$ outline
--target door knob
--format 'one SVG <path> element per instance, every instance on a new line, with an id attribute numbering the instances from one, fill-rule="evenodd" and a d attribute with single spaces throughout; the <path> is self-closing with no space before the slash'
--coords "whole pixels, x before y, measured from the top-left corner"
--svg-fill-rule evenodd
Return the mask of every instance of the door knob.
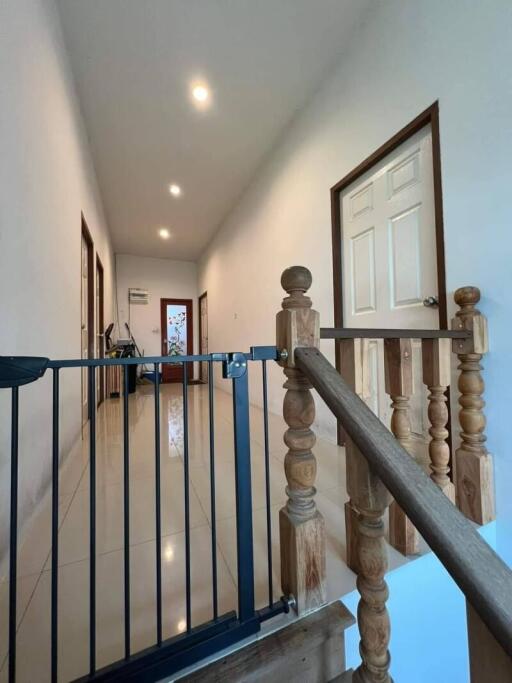
<path id="1" fill-rule="evenodd" d="M 426 307 L 437 307 L 439 306 L 439 302 L 437 297 L 435 296 L 427 296 L 423 301 L 423 305 Z"/>

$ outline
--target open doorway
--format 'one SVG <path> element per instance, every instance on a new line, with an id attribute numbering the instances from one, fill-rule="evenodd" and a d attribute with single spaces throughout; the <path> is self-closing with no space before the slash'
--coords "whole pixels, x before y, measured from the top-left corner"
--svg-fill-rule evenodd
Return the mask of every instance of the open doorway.
<path id="1" fill-rule="evenodd" d="M 335 185 L 331 192 L 335 327 L 364 328 L 445 329 L 447 325 L 447 310 L 442 209 L 438 106 L 436 102 Z M 389 400 L 384 390 L 383 340 L 364 340 L 361 361 L 366 369 L 367 403 L 386 425 L 390 422 Z M 413 431 L 422 439 L 427 429 L 427 398 L 420 391 L 411 399 L 411 418 Z M 340 345 L 336 342 L 336 368 L 341 369 Z M 419 341 L 413 348 L 413 355 L 422 355 Z M 412 364 L 421 372 L 421 360 Z M 420 376 L 414 386 L 423 387 Z M 339 442 L 343 442 L 343 432 L 339 429 Z"/>
<path id="2" fill-rule="evenodd" d="M 161 298 L 161 336 L 162 356 L 192 355 L 193 351 L 193 303 L 191 299 L 173 299 Z M 162 375 L 163 382 L 181 382 L 183 378 L 183 365 L 177 364 L 163 364 Z M 190 381 L 193 376 L 193 363 L 187 363 L 187 377 Z"/>
<path id="3" fill-rule="evenodd" d="M 94 247 L 92 238 L 84 217 L 82 213 L 81 222 L 81 358 L 90 358 L 94 356 Z M 88 384 L 87 369 L 83 367 L 81 381 L 82 413 L 82 426 L 89 420 L 90 401 Z"/>
<path id="4" fill-rule="evenodd" d="M 198 298 L 199 310 L 199 354 L 204 355 L 208 354 L 208 305 L 207 292 L 205 292 Z M 202 361 L 199 364 L 199 381 L 203 383 L 208 383 L 208 362 Z"/>

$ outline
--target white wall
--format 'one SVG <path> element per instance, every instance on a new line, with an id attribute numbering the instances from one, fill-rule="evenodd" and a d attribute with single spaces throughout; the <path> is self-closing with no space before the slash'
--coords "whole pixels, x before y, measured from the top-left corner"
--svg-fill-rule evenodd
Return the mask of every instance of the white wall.
<path id="1" fill-rule="evenodd" d="M 435 100 L 439 101 L 448 290 L 450 298 L 457 287 L 471 283 L 482 288 L 482 310 L 489 316 L 492 349 L 485 361 L 489 447 L 495 456 L 500 517 L 512 520 L 512 461 L 507 424 L 512 400 L 512 373 L 508 350 L 512 328 L 508 295 L 510 282 L 512 206 L 510 202 L 512 135 L 510 116 L 512 109 L 512 4 L 507 0 L 475 2 L 468 0 L 389 0 L 377 3 L 362 31 L 347 46 L 344 58 L 316 94 L 309 106 L 298 116 L 203 255 L 200 266 L 200 290 L 208 290 L 210 318 L 209 333 L 211 350 L 246 349 L 249 344 L 268 344 L 274 341 L 274 317 L 282 294 L 278 283 L 283 268 L 298 263 L 310 268 L 315 278 L 311 294 L 324 326 L 333 325 L 333 311 L 329 188 Z M 280 411 L 282 374 L 274 367 L 270 379 L 270 403 L 273 410 Z M 318 431 L 334 440 L 334 422 L 318 401 Z M 323 342 L 323 349 L 333 358 L 332 343 Z M 252 399 L 259 400 L 258 387 L 254 388 Z"/>
<path id="2" fill-rule="evenodd" d="M 146 355 L 161 356 L 160 309 L 160 298 L 170 298 L 193 299 L 193 318 L 194 352 L 198 353 L 198 311 L 197 264 L 191 262 L 117 254 L 116 258 L 117 286 L 120 332 L 121 337 L 126 336 L 124 323 L 129 321 L 132 333 L 141 351 Z M 128 305 L 128 288 L 148 289 L 149 295 L 149 305 Z"/>
<path id="3" fill-rule="evenodd" d="M 112 250 L 62 38 L 59 20 L 53 0 L 2 0 L 0 6 L 0 354 L 35 355 L 70 358 L 80 357 L 81 216 L 83 212 L 105 270 L 105 317 L 111 317 L 113 262 Z M 25 518 L 48 484 L 50 474 L 51 378 L 48 374 L 35 384 L 21 389 L 20 486 L 21 520 Z M 77 371 L 63 371 L 61 385 L 61 441 L 63 454 L 79 434 L 81 419 L 80 376 Z M 8 507 L 10 398 L 6 390 L 0 390 L 0 550 L 4 547 Z"/>

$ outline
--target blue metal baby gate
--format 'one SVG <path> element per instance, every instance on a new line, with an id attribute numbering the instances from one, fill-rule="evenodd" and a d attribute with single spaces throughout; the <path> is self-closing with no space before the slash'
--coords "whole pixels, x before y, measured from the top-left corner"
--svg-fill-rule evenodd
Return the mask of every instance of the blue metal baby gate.
<path id="1" fill-rule="evenodd" d="M 203 355 L 132 358 L 65 360 L 27 357 L 0 357 L 0 388 L 10 389 L 12 394 L 11 437 L 9 613 L 9 636 L 8 675 L 10 683 L 16 681 L 16 600 L 17 596 L 19 401 L 20 386 L 39 380 L 48 369 L 53 373 L 52 421 L 51 610 L 51 682 L 57 682 L 59 659 L 58 643 L 59 565 L 58 511 L 59 491 L 59 382 L 61 371 L 70 368 L 87 368 L 89 397 L 96 397 L 96 368 L 121 365 L 124 369 L 123 417 L 124 621 L 124 658 L 99 670 L 96 665 L 96 410 L 95 399 L 89 400 L 90 548 L 89 565 L 89 672 L 79 681 L 156 681 L 257 632 L 262 621 L 288 610 L 288 602 L 284 597 L 274 602 L 272 583 L 272 556 L 267 389 L 267 360 L 277 360 L 276 347 L 251 347 L 250 353 L 226 353 Z M 184 443 L 183 447 L 184 483 L 186 620 L 186 631 L 169 639 L 162 639 L 162 569 L 161 542 L 156 542 L 156 641 L 153 646 L 135 653 L 131 649 L 130 600 L 130 454 L 129 431 L 129 366 L 138 364 L 153 365 L 155 373 L 154 397 L 155 529 L 157 540 L 161 539 L 160 422 L 160 367 L 167 363 L 183 363 L 182 383 Z M 208 362 L 210 493 L 211 516 L 212 620 L 192 628 L 191 608 L 190 497 L 189 486 L 188 363 Z M 223 377 L 232 381 L 235 463 L 238 611 L 218 615 L 215 477 L 214 403 L 213 367 L 216 363 L 222 363 Z M 268 605 L 263 609 L 255 609 L 250 443 L 248 375 L 248 362 L 261 361 L 262 373 L 268 572 Z"/>

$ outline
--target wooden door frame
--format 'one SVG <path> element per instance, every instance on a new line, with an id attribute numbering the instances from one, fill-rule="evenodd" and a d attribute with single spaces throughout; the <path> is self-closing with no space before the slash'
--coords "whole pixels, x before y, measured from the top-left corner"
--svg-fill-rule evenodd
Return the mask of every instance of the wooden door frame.
<path id="1" fill-rule="evenodd" d="M 99 320 L 97 320 L 97 331 L 101 335 L 99 347 L 99 357 L 104 359 L 105 353 L 105 342 L 103 334 L 105 329 L 104 310 L 104 268 L 99 256 L 96 252 L 96 266 L 95 275 L 97 279 L 96 285 L 99 286 Z M 105 373 L 104 368 L 99 368 L 99 395 L 98 406 L 105 400 Z M 95 292 L 95 304 L 96 302 L 96 290 Z"/>
<path id="2" fill-rule="evenodd" d="M 341 329 L 344 325 L 342 268 L 343 250 L 342 230 L 343 226 L 340 204 L 341 194 L 345 189 L 423 128 L 430 124 L 432 137 L 432 149 L 435 229 L 439 309 L 439 329 L 448 329 L 443 212 L 440 141 L 439 122 L 439 103 L 436 101 L 392 137 L 345 176 L 330 189 L 331 210 L 334 315 L 334 326 Z M 337 372 L 341 372 L 341 344 L 335 341 L 335 360 Z M 338 443 L 342 444 L 344 440 L 343 430 L 338 422 Z"/>
<path id="3" fill-rule="evenodd" d="M 201 304 L 202 300 L 207 297 L 207 289 L 198 298 L 198 333 L 199 349 L 198 349 L 200 356 L 203 352 L 201 347 L 202 333 L 202 327 Z M 205 384 L 207 380 L 203 380 L 202 375 L 202 364 L 200 361 L 199 366 L 199 381 Z"/>
<path id="4" fill-rule="evenodd" d="M 331 188 L 330 192 L 331 202 L 333 277 L 334 307 L 334 326 L 341 328 L 344 321 L 343 306 L 342 257 L 343 250 L 342 229 L 343 225 L 340 207 L 340 198 L 343 191 L 356 180 L 423 128 L 430 124 L 432 135 L 434 202 L 439 307 L 439 323 L 440 329 L 448 329 L 447 309 L 443 215 L 442 196 L 440 143 L 439 126 L 439 109 L 437 100 L 428 108 L 386 142 Z"/>
<path id="5" fill-rule="evenodd" d="M 94 327 L 95 309 L 95 278 L 94 255 L 94 243 L 83 213 L 81 213 L 81 235 L 85 241 L 87 246 L 87 269 L 88 273 L 87 288 L 87 321 L 88 333 L 87 338 L 88 358 L 94 358 L 95 331 Z M 80 293 L 83 284 L 82 265 L 82 255 L 80 249 Z M 90 412 L 90 405 L 89 386 L 87 382 L 86 390 L 87 394 L 87 402 Z M 80 312 L 82 303 L 80 299 Z"/>
<path id="6" fill-rule="evenodd" d="M 161 351 L 162 355 L 165 355 L 163 345 L 163 336 L 164 332 L 167 328 L 167 322 L 163 304 L 165 301 L 165 306 L 169 305 L 185 305 L 187 309 L 187 355 L 193 355 L 193 299 L 165 298 L 160 298 L 160 305 L 161 329 Z M 193 380 L 193 363 L 187 363 L 187 377 L 189 381 Z M 173 381 L 182 381 L 180 380 L 170 380 Z"/>
<path id="7" fill-rule="evenodd" d="M 94 356 L 94 329 L 95 289 L 94 244 L 92 237 L 82 212 L 81 221 L 81 232 L 87 244 L 88 253 L 87 256 L 88 261 L 87 310 L 88 338 L 88 353 L 90 358 Z"/>

